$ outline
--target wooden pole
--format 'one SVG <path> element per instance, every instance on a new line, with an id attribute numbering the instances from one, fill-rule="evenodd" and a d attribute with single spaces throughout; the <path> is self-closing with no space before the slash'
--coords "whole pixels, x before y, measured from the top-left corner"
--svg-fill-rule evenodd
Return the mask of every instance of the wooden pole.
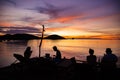
<path id="1" fill-rule="evenodd" d="M 42 33 L 41 40 L 39 46 L 39 59 L 41 55 L 41 49 L 43 37 L 45 29 L 44 30 L 44 25 L 42 25 L 43 29 L 42 28 Z"/>

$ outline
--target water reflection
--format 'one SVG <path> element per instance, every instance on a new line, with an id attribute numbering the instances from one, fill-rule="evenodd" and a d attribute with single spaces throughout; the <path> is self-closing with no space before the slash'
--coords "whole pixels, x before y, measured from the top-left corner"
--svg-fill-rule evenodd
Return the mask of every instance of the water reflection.
<path id="1" fill-rule="evenodd" d="M 78 40 L 80 39 L 76 40 L 75 39 L 73 40 L 43 40 L 42 49 L 41 54 L 42 52 L 41 56 L 44 56 L 46 52 L 47 53 L 50 53 L 51 56 L 55 55 L 55 54 L 52 48 L 53 46 L 57 46 L 60 51 L 61 51 L 62 55 L 62 57 L 70 58 L 71 57 L 76 57 L 76 59 L 85 60 L 87 55 L 88 55 L 88 51 L 90 47 L 91 48 L 95 50 L 95 53 L 94 53 L 97 57 L 101 56 L 105 53 L 105 49 L 108 47 L 109 47 L 114 51 L 112 52 L 118 56 L 120 56 L 120 48 L 119 50 L 120 45 L 119 44 L 120 40 Z M 14 63 L 15 58 L 13 57 L 13 53 L 18 53 L 22 55 L 23 55 L 24 51 L 27 46 L 30 46 L 32 48 L 33 52 L 31 57 L 35 57 L 37 56 L 38 58 L 39 54 L 39 46 L 40 40 L 31 40 L 29 41 L 18 41 L 4 42 L 0 42 L 0 67 L 3 66 L 11 64 L 13 61 Z"/>

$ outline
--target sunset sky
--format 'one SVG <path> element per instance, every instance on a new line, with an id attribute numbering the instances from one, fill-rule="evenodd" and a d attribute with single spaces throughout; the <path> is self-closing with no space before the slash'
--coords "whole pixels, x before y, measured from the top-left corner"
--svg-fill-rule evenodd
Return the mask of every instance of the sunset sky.
<path id="1" fill-rule="evenodd" d="M 32 34 L 39 35 L 43 24 L 45 25 L 45 35 L 57 34 L 63 36 L 67 37 L 80 38 L 95 38 L 114 39 L 120 39 L 120 9 L 119 11 L 120 0 L 0 0 L 0 35 L 5 34 L 27 33 Z"/>

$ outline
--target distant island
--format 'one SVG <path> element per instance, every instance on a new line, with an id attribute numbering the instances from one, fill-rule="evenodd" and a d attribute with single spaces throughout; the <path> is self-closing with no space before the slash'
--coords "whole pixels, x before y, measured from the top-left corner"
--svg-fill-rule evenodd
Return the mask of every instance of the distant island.
<path id="1" fill-rule="evenodd" d="M 39 37 L 33 35 L 27 34 L 15 34 L 13 35 L 9 34 L 5 34 L 7 35 L 0 36 L 0 40 L 26 40 L 35 39 L 39 39 Z"/>
<path id="2" fill-rule="evenodd" d="M 50 39 L 54 40 L 61 39 L 66 39 L 64 37 L 57 35 L 50 35 L 44 38 L 45 39 Z"/>
<path id="3" fill-rule="evenodd" d="M 41 39 L 41 37 L 36 36 L 29 34 L 15 34 L 13 35 L 9 34 L 5 34 L 7 35 L 0 36 L 0 40 L 26 40 L 37 39 Z M 46 37 L 43 38 L 46 39 L 50 39 L 54 40 L 59 39 L 66 39 L 64 37 L 57 35 L 50 35 Z"/>

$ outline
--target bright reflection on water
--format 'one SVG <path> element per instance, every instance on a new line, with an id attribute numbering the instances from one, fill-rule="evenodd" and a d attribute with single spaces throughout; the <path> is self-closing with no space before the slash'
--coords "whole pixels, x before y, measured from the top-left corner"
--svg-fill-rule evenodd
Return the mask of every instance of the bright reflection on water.
<path id="1" fill-rule="evenodd" d="M 73 40 L 43 40 L 41 55 L 42 56 L 46 55 L 44 54 L 46 53 L 50 53 L 50 54 L 52 58 L 54 54 L 55 56 L 55 54 L 52 48 L 53 46 L 57 46 L 60 51 L 61 51 L 62 55 L 62 57 L 70 58 L 71 57 L 75 57 L 77 59 L 82 60 L 86 60 L 86 55 L 87 57 L 89 48 L 91 48 L 95 50 L 95 53 L 94 54 L 98 57 L 100 57 L 104 55 L 105 53 L 105 49 L 109 47 L 110 48 L 114 51 L 112 52 L 118 56 L 120 56 L 120 44 L 119 46 L 120 40 L 87 40 L 75 39 Z M 24 51 L 27 46 L 30 46 L 32 48 L 33 52 L 31 57 L 38 57 L 39 53 L 39 44 L 40 40 L 32 40 L 28 41 L 14 41 L 4 42 L 0 42 L 0 67 L 7 66 L 5 65 L 9 65 L 16 60 L 15 59 L 13 56 L 13 53 L 17 53 L 23 55 Z"/>

